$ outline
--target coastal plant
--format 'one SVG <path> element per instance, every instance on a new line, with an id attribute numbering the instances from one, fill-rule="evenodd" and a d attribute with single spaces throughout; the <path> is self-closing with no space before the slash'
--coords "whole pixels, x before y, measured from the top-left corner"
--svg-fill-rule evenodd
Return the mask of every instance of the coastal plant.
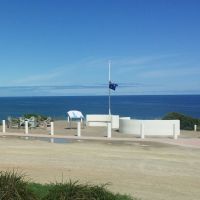
<path id="1" fill-rule="evenodd" d="M 200 119 L 194 118 L 180 113 L 172 112 L 170 113 L 169 113 L 163 117 L 163 120 L 176 120 L 176 119 L 180 120 L 180 129 L 185 130 L 194 130 L 194 125 L 197 125 L 198 128 L 200 125 Z"/>
<path id="2" fill-rule="evenodd" d="M 42 184 L 26 181 L 24 175 L 13 171 L 14 172 L 0 172 L 0 200 L 135 200 L 137 199 L 127 195 L 115 194 L 106 189 L 107 184 L 101 185 L 97 185 L 81 184 L 77 181 L 73 182 L 73 181 L 64 182 L 60 183 Z"/>
<path id="3" fill-rule="evenodd" d="M 101 186 L 96 185 L 80 184 L 76 181 L 74 182 L 70 181 L 65 183 L 60 183 L 52 184 L 50 189 L 48 195 L 43 198 L 43 200 L 54 200 L 58 199 L 63 200 L 137 200 L 127 195 L 114 194 L 106 189 L 105 185 L 99 185 Z"/>
<path id="4" fill-rule="evenodd" d="M 24 175 L 22 174 L 17 173 L 13 171 L 14 172 L 0 172 L 0 200 L 37 200 L 36 196 L 35 195 L 28 187 L 28 182 L 24 180 Z"/>
<path id="5" fill-rule="evenodd" d="M 28 187 L 37 197 L 39 200 L 44 199 L 44 197 L 48 195 L 49 191 L 53 186 L 52 184 L 43 184 L 31 182 L 29 182 Z"/>
<path id="6" fill-rule="evenodd" d="M 24 114 L 23 117 L 27 119 L 31 119 L 29 118 L 34 117 L 39 121 L 42 121 L 47 120 L 47 116 L 34 113 L 27 113 L 29 114 Z"/>

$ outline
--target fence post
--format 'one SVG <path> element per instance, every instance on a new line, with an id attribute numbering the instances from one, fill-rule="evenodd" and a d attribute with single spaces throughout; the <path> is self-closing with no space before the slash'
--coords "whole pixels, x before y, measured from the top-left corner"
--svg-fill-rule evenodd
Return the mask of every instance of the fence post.
<path id="1" fill-rule="evenodd" d="M 144 131 L 144 126 L 143 121 L 140 125 L 140 133 L 141 139 L 144 139 L 145 138 Z"/>
<path id="2" fill-rule="evenodd" d="M 107 137 L 110 138 L 111 138 L 112 131 L 111 126 L 111 122 L 108 122 L 107 125 Z"/>
<path id="3" fill-rule="evenodd" d="M 5 120 L 2 120 L 2 123 L 3 133 L 7 132 L 6 131 L 6 125 Z"/>
<path id="4" fill-rule="evenodd" d="M 53 143 L 54 143 L 54 138 L 50 138 L 50 142 Z"/>
<path id="5" fill-rule="evenodd" d="M 81 122 L 78 122 L 77 125 L 77 136 L 80 137 L 81 137 Z"/>
<path id="6" fill-rule="evenodd" d="M 197 129 L 197 125 L 194 125 L 194 130 L 196 133 Z"/>
<path id="7" fill-rule="evenodd" d="M 51 127 L 50 134 L 53 135 L 54 135 L 54 122 L 51 122 Z"/>
<path id="8" fill-rule="evenodd" d="M 25 134 L 28 134 L 28 121 L 25 121 Z"/>
<path id="9" fill-rule="evenodd" d="M 173 124 L 173 139 L 177 139 L 176 128 L 175 124 Z"/>

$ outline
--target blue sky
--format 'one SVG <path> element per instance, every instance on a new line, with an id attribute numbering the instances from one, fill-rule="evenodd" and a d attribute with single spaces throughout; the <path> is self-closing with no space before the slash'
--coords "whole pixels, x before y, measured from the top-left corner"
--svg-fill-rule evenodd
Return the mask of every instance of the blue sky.
<path id="1" fill-rule="evenodd" d="M 111 79 L 120 85 L 113 94 L 118 95 L 128 94 L 132 95 L 147 94 L 200 94 L 200 11 L 200 1 L 194 0 L 97 0 L 0 0 L 0 68 L 1 72 L 0 85 L 0 96 L 30 96 L 106 95 L 108 91 L 108 60 L 111 60 Z"/>

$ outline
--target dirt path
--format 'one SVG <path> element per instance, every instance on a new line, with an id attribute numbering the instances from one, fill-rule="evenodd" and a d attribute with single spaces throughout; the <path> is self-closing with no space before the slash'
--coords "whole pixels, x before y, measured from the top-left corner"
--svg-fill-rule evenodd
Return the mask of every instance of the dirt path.
<path id="1" fill-rule="evenodd" d="M 200 194 L 199 186 L 200 184 L 200 149 L 187 148 L 153 142 L 111 142 L 107 141 L 97 142 L 82 141 L 65 144 L 53 144 L 46 142 L 5 138 L 0 138 L 0 170 L 8 170 L 17 169 L 26 173 L 33 181 L 42 182 L 61 181 L 64 179 L 80 180 L 80 182 L 99 183 L 112 183 L 109 187 L 112 191 L 131 194 L 144 200 L 163 200 L 167 199 L 180 200 L 199 200 Z"/>

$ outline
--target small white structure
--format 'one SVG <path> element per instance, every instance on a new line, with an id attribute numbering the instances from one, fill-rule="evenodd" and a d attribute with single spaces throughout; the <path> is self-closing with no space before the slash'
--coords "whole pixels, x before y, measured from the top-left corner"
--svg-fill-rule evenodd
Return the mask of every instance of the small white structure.
<path id="1" fill-rule="evenodd" d="M 196 133 L 197 129 L 197 125 L 194 125 L 194 130 Z"/>
<path id="2" fill-rule="evenodd" d="M 51 122 L 51 124 L 50 135 L 54 135 L 54 122 Z"/>
<path id="3" fill-rule="evenodd" d="M 107 125 L 107 138 L 111 138 L 112 137 L 112 133 L 111 122 L 108 122 Z"/>
<path id="4" fill-rule="evenodd" d="M 75 110 L 71 110 L 67 112 L 67 119 L 68 125 L 71 129 L 72 127 L 73 126 L 77 123 L 71 123 L 74 122 L 81 122 L 81 125 L 84 119 L 84 118 L 83 114 L 79 111 Z M 83 125 L 84 127 L 84 124 Z"/>
<path id="5" fill-rule="evenodd" d="M 25 121 L 25 134 L 28 134 L 29 132 L 28 125 L 28 121 Z"/>
<path id="6" fill-rule="evenodd" d="M 77 125 L 77 136 L 80 137 L 81 137 L 81 122 L 78 122 Z"/>
<path id="7" fill-rule="evenodd" d="M 2 130 L 4 134 L 6 131 L 6 124 L 5 120 L 2 120 Z"/>
<path id="8" fill-rule="evenodd" d="M 68 118 L 68 122 L 71 120 L 75 119 L 76 121 L 78 119 L 79 121 L 80 119 L 81 123 L 84 118 L 83 114 L 79 111 L 75 110 L 72 110 L 67 112 Z"/>
<path id="9" fill-rule="evenodd" d="M 120 118 L 119 121 L 119 132 L 123 133 L 132 134 L 136 136 L 138 136 L 142 138 L 145 138 L 145 136 L 170 136 L 176 139 L 179 134 L 180 136 L 180 120 L 138 120 L 127 118 Z"/>
<path id="10" fill-rule="evenodd" d="M 87 126 L 98 126 L 107 127 L 108 123 L 112 123 L 111 124 L 112 129 L 119 129 L 119 115 L 104 115 L 100 114 L 98 115 L 88 114 L 90 115 L 86 115 L 86 120 Z"/>

